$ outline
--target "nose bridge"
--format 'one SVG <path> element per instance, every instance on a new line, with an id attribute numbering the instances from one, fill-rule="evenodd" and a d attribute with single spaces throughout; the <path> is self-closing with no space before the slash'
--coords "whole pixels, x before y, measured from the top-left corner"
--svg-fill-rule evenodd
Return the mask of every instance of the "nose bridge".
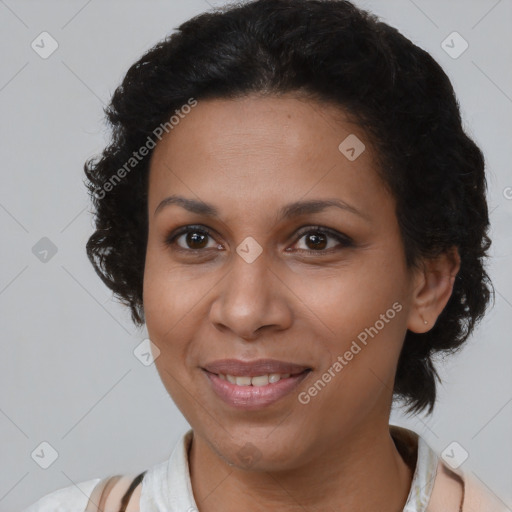
<path id="1" fill-rule="evenodd" d="M 285 297 L 279 293 L 279 286 L 271 270 L 272 258 L 256 240 L 248 237 L 238 245 L 230 263 L 231 269 L 222 284 L 219 293 L 211 309 L 210 315 L 212 323 L 230 329 L 240 337 L 248 338 L 252 337 L 254 332 L 264 326 L 278 326 L 282 329 L 289 321 L 291 316 L 289 312 Z"/>
<path id="2" fill-rule="evenodd" d="M 226 291 L 231 295 L 236 296 L 238 300 L 243 302 L 247 301 L 256 307 L 258 301 L 261 301 L 261 305 L 267 302 L 266 297 L 272 285 L 270 277 L 271 273 L 269 270 L 270 260 L 268 252 L 252 237 L 246 237 L 237 247 L 231 263 L 232 268 L 228 280 L 228 288 Z"/>
<path id="3" fill-rule="evenodd" d="M 251 216 L 241 214 L 239 219 L 241 226 L 237 226 L 237 228 L 233 233 L 233 246 L 229 249 L 232 253 L 232 257 L 229 263 L 231 270 L 229 279 L 230 283 L 234 280 L 233 284 L 247 285 L 253 288 L 267 279 L 269 271 L 268 267 L 271 263 L 272 258 L 268 248 L 268 235 L 259 224 L 262 219 L 262 214 L 258 214 L 254 220 Z"/>

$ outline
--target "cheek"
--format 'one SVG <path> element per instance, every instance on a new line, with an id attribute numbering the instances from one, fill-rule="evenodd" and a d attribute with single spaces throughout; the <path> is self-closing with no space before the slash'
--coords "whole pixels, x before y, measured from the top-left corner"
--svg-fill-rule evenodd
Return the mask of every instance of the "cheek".
<path id="1" fill-rule="evenodd" d="M 144 272 L 143 300 L 147 326 L 149 331 L 153 331 L 161 335 L 175 326 L 181 317 L 192 311 L 198 300 L 198 288 L 191 280 L 186 278 L 182 270 L 172 263 L 165 250 L 157 247 L 155 242 L 149 239 Z"/>
<path id="2" fill-rule="evenodd" d="M 154 363 L 160 371 L 162 367 L 170 369 L 173 364 L 179 359 L 178 354 L 182 348 L 179 343 L 179 339 L 186 339 L 182 332 L 186 324 L 185 310 L 189 301 L 187 297 L 189 293 L 187 287 L 180 285 L 177 273 L 171 269 L 163 256 L 149 245 L 147 250 L 144 274 L 143 300 L 146 325 L 150 340 L 159 348 L 160 354 Z M 165 374 L 160 372 L 163 379 L 167 380 Z"/>
<path id="3" fill-rule="evenodd" d="M 165 250 L 155 247 L 150 243 L 147 250 L 144 277 L 143 297 L 147 331 L 151 340 L 160 350 L 160 356 L 155 360 L 155 364 L 166 387 L 173 397 L 180 403 L 180 390 L 185 384 L 190 387 L 190 379 L 195 377 L 195 370 L 191 368 L 200 360 L 198 352 L 201 348 L 200 344 L 191 342 L 198 339 L 199 320 L 206 317 L 205 306 L 208 302 L 207 290 L 213 290 L 218 279 L 213 272 L 203 272 L 198 269 L 186 271 L 183 266 L 172 262 Z"/>
<path id="4" fill-rule="evenodd" d="M 310 418 L 316 418 L 322 423 L 327 415 L 332 420 L 333 432 L 342 425 L 349 429 L 373 411 L 380 411 L 386 404 L 392 392 L 397 363 L 405 332 L 404 322 L 405 310 L 399 301 L 381 299 L 368 307 L 368 301 L 361 300 L 358 308 L 340 308 L 324 309 L 323 317 L 329 322 L 330 327 L 335 334 L 317 337 L 329 354 L 328 360 L 318 370 L 314 380 L 305 388 L 300 403 L 304 405 L 303 411 Z M 355 296 L 346 295 L 356 301 Z"/>
<path id="5" fill-rule="evenodd" d="M 187 286 L 180 282 L 179 273 L 169 268 L 168 261 L 155 251 L 148 250 L 146 257 L 143 298 L 146 323 L 149 339 L 158 347 L 159 353 L 155 360 L 155 365 L 163 385 L 174 402 L 188 421 L 194 421 L 191 415 L 190 392 L 184 391 L 191 388 L 189 380 L 190 376 L 186 368 L 187 340 L 191 338 L 193 313 L 185 314 L 193 308 L 193 297 Z"/>
<path id="6" fill-rule="evenodd" d="M 358 261 L 352 260 L 349 265 L 326 272 L 308 275 L 304 273 L 294 278 L 290 286 L 300 300 L 299 304 L 310 321 L 310 327 L 322 330 L 326 339 L 336 344 L 338 340 L 349 340 L 355 338 L 362 332 L 378 323 L 377 327 L 381 338 L 396 339 L 405 326 L 404 314 L 399 312 L 405 310 L 407 277 L 399 258 L 394 258 L 377 250 Z"/>
<path id="7" fill-rule="evenodd" d="M 406 330 L 406 276 L 400 258 L 387 257 L 376 250 L 372 257 L 344 269 L 339 269 L 327 276 L 297 280 L 293 287 L 298 297 L 304 298 L 305 311 L 311 311 L 309 328 L 317 332 L 314 337 L 329 356 L 325 368 L 321 369 L 320 379 L 324 373 L 330 389 L 324 396 L 334 400 L 338 396 L 343 398 L 343 402 L 357 408 L 368 401 L 372 402 L 379 392 L 392 388 L 396 366 Z"/>

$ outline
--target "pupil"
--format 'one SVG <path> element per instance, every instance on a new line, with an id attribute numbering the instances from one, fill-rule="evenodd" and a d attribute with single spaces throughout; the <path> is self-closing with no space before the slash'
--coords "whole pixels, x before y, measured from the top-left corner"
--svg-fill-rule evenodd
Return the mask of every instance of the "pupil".
<path id="1" fill-rule="evenodd" d="M 187 244 L 194 249 L 204 248 L 207 236 L 205 234 L 201 234 L 197 232 L 187 233 Z M 326 239 L 325 235 L 321 234 L 322 235 L 315 234 L 311 234 L 307 236 L 307 241 L 312 243 L 313 248 L 317 249 L 321 249 L 325 248 L 326 244 Z"/>
<path id="2" fill-rule="evenodd" d="M 196 232 L 192 232 L 194 233 L 188 233 L 187 238 L 187 244 L 193 248 L 194 249 L 198 249 L 202 248 L 207 244 L 203 243 L 206 241 L 206 235 L 204 234 L 200 234 Z M 199 247 L 193 245 L 197 243 L 198 243 Z M 202 246 L 201 242 L 203 242 Z"/>
<path id="3" fill-rule="evenodd" d="M 325 239 L 326 241 L 326 237 L 327 236 L 323 235 L 318 236 L 318 234 L 312 234 L 307 237 L 308 241 L 314 240 L 313 245 L 314 243 L 314 248 L 319 249 L 325 248 L 326 244 Z"/>

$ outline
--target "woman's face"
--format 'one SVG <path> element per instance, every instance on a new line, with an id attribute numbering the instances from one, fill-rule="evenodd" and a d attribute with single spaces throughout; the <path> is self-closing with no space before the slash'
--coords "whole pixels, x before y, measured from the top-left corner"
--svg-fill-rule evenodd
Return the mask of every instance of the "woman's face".
<path id="1" fill-rule="evenodd" d="M 242 468 L 249 458 L 256 467 L 289 468 L 306 463 L 322 451 L 328 453 L 338 441 L 387 427 L 397 360 L 413 314 L 412 298 L 415 282 L 407 269 L 393 199 L 377 175 L 371 146 L 363 132 L 329 107 L 289 96 L 200 101 L 157 145 L 151 159 L 148 202 L 149 230 L 144 281 L 144 308 L 149 337 L 161 352 L 155 362 L 163 383 L 195 432 L 218 456 Z M 203 368 L 212 362 L 225 359 L 252 361 L 267 358 L 296 364 L 312 370 L 294 379 L 293 389 L 276 400 L 265 404 L 248 398 L 225 402 L 213 388 L 223 386 L 236 393 L 238 386 L 208 374 Z M 171 195 L 210 205 L 216 211 L 190 211 L 178 202 L 160 203 Z M 342 205 L 302 210 L 287 207 L 295 202 L 332 201 Z M 172 239 L 178 230 L 188 225 L 191 230 Z"/>

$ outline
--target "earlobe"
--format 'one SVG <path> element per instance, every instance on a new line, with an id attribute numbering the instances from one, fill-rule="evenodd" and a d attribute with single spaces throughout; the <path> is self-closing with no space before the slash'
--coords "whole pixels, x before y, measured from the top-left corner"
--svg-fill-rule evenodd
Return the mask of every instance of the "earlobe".
<path id="1" fill-rule="evenodd" d="M 428 331 L 434 326 L 437 319 L 445 307 L 452 293 L 456 276 L 460 268 L 460 256 L 455 246 L 448 251 L 435 258 L 424 260 L 423 270 L 418 271 L 417 283 L 415 288 L 407 328 L 412 331 L 418 333 L 423 333 Z"/>

